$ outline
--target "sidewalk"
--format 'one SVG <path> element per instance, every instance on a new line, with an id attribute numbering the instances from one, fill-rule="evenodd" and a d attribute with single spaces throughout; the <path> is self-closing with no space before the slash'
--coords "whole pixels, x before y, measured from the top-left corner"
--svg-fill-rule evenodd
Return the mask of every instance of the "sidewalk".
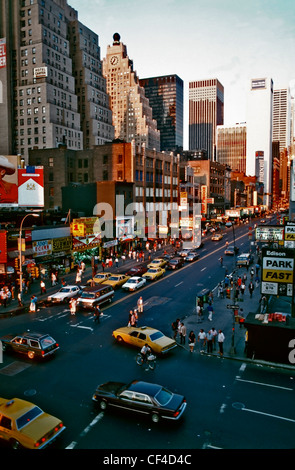
<path id="1" fill-rule="evenodd" d="M 261 296 L 260 289 L 260 285 L 254 289 L 251 298 L 248 287 L 250 280 L 250 268 L 248 272 L 245 268 L 240 268 L 235 270 L 239 277 L 246 273 L 247 277 L 245 293 L 239 295 L 239 301 L 234 301 L 234 290 L 231 291 L 231 298 L 218 298 L 217 286 L 213 292 L 213 317 L 212 321 L 208 320 L 207 303 L 204 304 L 203 317 L 201 323 L 197 316 L 196 311 L 192 314 L 180 319 L 186 326 L 186 345 L 179 345 L 189 351 L 188 341 L 188 337 L 191 330 L 193 331 L 196 337 L 196 344 L 194 350 L 194 354 L 202 354 L 220 357 L 218 343 L 212 353 L 207 353 L 207 345 L 204 353 L 200 353 L 200 345 L 198 342 L 198 335 L 201 328 L 207 334 L 210 329 L 214 327 L 218 333 L 221 329 L 225 337 L 223 349 L 223 358 L 231 359 L 277 367 L 294 369 L 295 368 L 287 365 L 248 358 L 245 349 L 245 335 L 247 330 L 243 325 L 235 321 L 234 309 L 228 307 L 232 305 L 239 305 L 239 312 L 243 309 L 243 315 L 245 319 L 250 312 L 255 313 L 260 312 L 260 301 Z"/>

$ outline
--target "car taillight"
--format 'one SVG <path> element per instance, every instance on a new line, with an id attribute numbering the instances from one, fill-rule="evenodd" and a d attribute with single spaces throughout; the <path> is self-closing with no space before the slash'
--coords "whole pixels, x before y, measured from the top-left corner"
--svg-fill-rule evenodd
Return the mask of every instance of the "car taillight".
<path id="1" fill-rule="evenodd" d="M 41 351 L 42 356 L 46 353 L 42 350 L 42 353 Z"/>
<path id="2" fill-rule="evenodd" d="M 63 422 L 59 423 L 59 425 L 54 428 L 55 433 L 56 432 L 63 427 L 63 423 L 61 423 Z"/>

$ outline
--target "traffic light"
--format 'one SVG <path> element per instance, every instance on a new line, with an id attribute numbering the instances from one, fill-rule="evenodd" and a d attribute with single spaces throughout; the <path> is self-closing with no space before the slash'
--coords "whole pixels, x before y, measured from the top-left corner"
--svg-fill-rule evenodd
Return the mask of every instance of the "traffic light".
<path id="1" fill-rule="evenodd" d="M 18 270 L 19 270 L 19 258 L 15 258 L 15 269 Z"/>

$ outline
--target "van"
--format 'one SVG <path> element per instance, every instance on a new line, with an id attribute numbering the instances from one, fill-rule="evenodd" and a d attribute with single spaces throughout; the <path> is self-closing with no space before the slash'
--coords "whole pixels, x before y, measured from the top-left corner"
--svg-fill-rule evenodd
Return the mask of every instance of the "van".
<path id="1" fill-rule="evenodd" d="M 80 296 L 77 301 L 77 307 L 81 309 L 94 309 L 98 305 L 100 306 L 106 302 L 111 302 L 114 295 L 114 291 L 112 287 L 108 285 L 98 285 L 94 287 L 86 287 L 82 292 Z"/>

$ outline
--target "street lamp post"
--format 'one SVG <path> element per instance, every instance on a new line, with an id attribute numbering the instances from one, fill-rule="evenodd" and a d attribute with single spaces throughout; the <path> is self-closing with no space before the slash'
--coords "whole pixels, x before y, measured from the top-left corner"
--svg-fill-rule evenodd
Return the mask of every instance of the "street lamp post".
<path id="1" fill-rule="evenodd" d="M 20 273 L 19 280 L 20 284 L 19 287 L 20 293 L 20 297 L 22 294 L 22 231 L 23 223 L 26 218 L 30 216 L 37 217 L 39 217 L 39 214 L 34 213 L 30 213 L 23 217 L 23 218 L 20 225 L 19 238 L 19 265 Z"/>

